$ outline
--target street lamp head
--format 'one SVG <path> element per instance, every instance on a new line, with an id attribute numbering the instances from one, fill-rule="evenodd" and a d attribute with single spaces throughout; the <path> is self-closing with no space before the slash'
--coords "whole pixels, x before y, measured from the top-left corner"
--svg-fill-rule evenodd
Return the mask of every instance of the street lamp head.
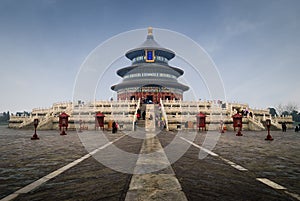
<path id="1" fill-rule="evenodd" d="M 270 119 L 266 119 L 266 125 L 269 127 L 271 124 L 271 120 Z"/>
<path id="2" fill-rule="evenodd" d="M 34 126 L 36 127 L 39 123 L 39 119 L 34 119 Z"/>

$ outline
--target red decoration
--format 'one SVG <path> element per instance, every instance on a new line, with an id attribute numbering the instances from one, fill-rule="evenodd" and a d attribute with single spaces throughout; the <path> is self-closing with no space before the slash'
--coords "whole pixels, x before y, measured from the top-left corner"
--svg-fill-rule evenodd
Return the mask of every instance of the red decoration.
<path id="1" fill-rule="evenodd" d="M 232 116 L 233 120 L 233 124 L 234 130 L 235 132 L 236 127 L 238 128 L 238 132 L 237 132 L 236 136 L 242 136 L 243 134 L 241 133 L 242 127 L 242 115 L 241 115 L 238 113 Z"/>
<path id="2" fill-rule="evenodd" d="M 59 134 L 62 135 L 66 135 L 65 129 L 66 131 L 68 128 L 68 119 L 69 115 L 64 112 L 60 114 L 59 117 L 59 127 L 60 131 L 63 131 Z"/>
<path id="3" fill-rule="evenodd" d="M 204 113 L 200 112 L 200 113 L 196 115 L 197 121 L 197 127 L 199 128 L 199 132 L 201 127 L 203 132 L 203 127 L 205 131 L 206 129 L 206 115 Z"/>
<path id="4" fill-rule="evenodd" d="M 97 112 L 95 116 L 95 128 L 99 127 L 103 129 L 104 131 L 104 119 L 105 115 L 102 113 L 101 112 Z"/>

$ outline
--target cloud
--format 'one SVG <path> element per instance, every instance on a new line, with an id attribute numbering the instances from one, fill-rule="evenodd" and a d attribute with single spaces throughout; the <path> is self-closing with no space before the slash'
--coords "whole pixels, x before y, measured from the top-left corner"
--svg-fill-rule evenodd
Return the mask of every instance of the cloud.
<path id="1" fill-rule="evenodd" d="M 232 39 L 230 38 L 235 37 L 242 34 L 256 30 L 257 28 L 263 24 L 262 22 L 256 23 L 257 22 L 252 22 L 245 20 L 240 20 L 236 19 L 231 22 L 225 22 L 225 34 L 227 39 Z"/>

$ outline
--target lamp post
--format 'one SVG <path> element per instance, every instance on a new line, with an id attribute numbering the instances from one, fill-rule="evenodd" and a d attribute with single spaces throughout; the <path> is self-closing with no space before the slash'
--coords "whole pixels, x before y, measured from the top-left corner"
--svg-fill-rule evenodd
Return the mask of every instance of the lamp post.
<path id="1" fill-rule="evenodd" d="M 241 132 L 242 127 L 242 123 L 240 119 L 236 120 L 239 121 L 237 123 L 238 131 L 236 135 L 237 136 L 243 136 L 243 134 Z"/>
<path id="2" fill-rule="evenodd" d="M 80 118 L 79 123 L 79 128 L 78 132 L 82 132 L 82 120 Z"/>
<path id="3" fill-rule="evenodd" d="M 268 134 L 266 138 L 265 139 L 265 140 L 269 140 L 270 141 L 274 140 L 270 134 L 270 132 L 271 120 L 270 119 L 266 119 L 266 127 L 267 125 Z"/>
<path id="4" fill-rule="evenodd" d="M 39 120 L 38 119 L 34 119 L 34 126 L 35 130 L 34 128 L 34 133 L 31 139 L 32 140 L 39 140 L 39 138 L 36 132 L 36 129 L 39 123 Z"/>
<path id="5" fill-rule="evenodd" d="M 65 131 L 66 123 L 66 119 L 62 119 L 62 133 L 61 131 L 60 135 L 67 135 Z"/>
<path id="6" fill-rule="evenodd" d="M 59 125 L 60 131 L 62 128 L 62 133 L 61 131 L 60 135 L 66 135 L 65 129 L 66 131 L 68 127 L 68 119 L 69 115 L 64 112 L 60 114 L 59 117 Z"/>
<path id="7" fill-rule="evenodd" d="M 236 126 L 238 128 L 238 132 L 237 132 L 236 136 L 243 136 L 242 132 L 241 134 L 242 124 L 242 115 L 241 115 L 238 113 L 232 116 L 233 120 L 233 126 L 235 131 Z"/>
<path id="8" fill-rule="evenodd" d="M 98 126 L 100 129 L 102 128 L 104 132 L 104 119 L 105 115 L 103 113 L 99 112 L 97 112 L 95 116 L 95 130 Z"/>
<path id="9" fill-rule="evenodd" d="M 196 115 L 197 126 L 199 130 L 198 130 L 199 132 L 201 127 L 203 132 L 203 129 L 206 130 L 206 115 L 204 113 L 200 112 L 200 113 Z"/>

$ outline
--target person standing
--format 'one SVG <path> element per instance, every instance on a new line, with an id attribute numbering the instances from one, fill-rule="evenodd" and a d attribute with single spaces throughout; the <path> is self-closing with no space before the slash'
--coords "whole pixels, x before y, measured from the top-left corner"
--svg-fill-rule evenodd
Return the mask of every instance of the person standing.
<path id="1" fill-rule="evenodd" d="M 145 110 L 144 112 L 143 110 L 142 116 L 143 120 L 145 120 L 146 114 Z"/>
<path id="2" fill-rule="evenodd" d="M 284 121 L 282 124 L 282 132 L 286 132 L 287 128 L 286 123 Z"/>
<path id="3" fill-rule="evenodd" d="M 117 125 L 115 121 L 113 121 L 112 126 L 112 133 L 116 133 L 117 131 Z"/>

